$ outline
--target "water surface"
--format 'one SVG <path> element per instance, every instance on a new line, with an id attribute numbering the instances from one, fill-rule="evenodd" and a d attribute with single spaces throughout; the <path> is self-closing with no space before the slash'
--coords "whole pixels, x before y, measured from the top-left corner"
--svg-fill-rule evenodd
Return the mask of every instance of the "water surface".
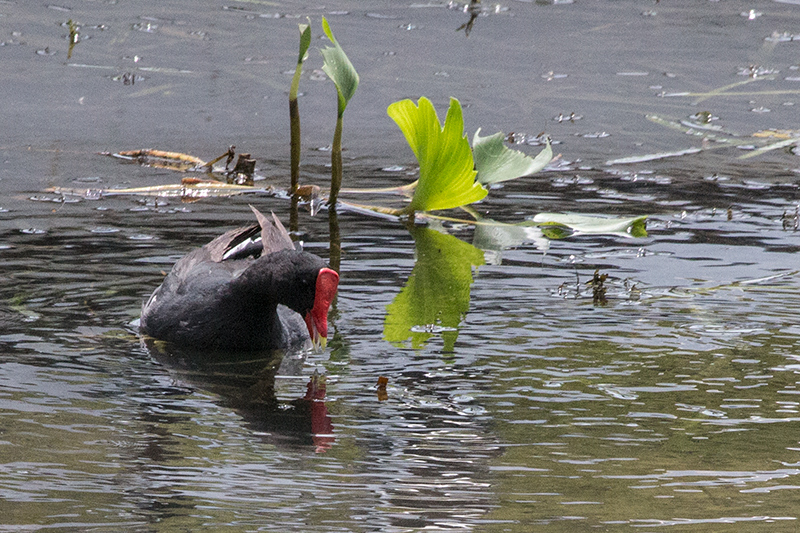
<path id="1" fill-rule="evenodd" d="M 797 156 L 784 149 L 742 160 L 743 149 L 729 147 L 627 165 L 606 161 L 704 146 L 697 138 L 647 120 L 648 113 L 683 121 L 703 110 L 744 140 L 759 129 L 796 129 L 800 68 L 792 35 L 800 33 L 800 8 L 792 3 L 507 2 L 478 16 L 468 38 L 456 29 L 470 19 L 458 5 L 344 0 L 316 8 L 301 2 L 90 2 L 54 3 L 0 2 L 3 78 L 0 196 L 0 522 L 4 530 L 163 531 L 359 531 L 794 530 L 797 518 L 800 326 Z M 451 95 L 463 102 L 468 133 L 513 132 L 520 141 L 546 130 L 562 158 L 545 172 L 495 188 L 477 210 L 486 217 L 512 224 L 546 211 L 648 217 L 648 238 L 582 235 L 563 240 L 519 239 L 483 253 L 471 272 L 466 311 L 453 326 L 415 324 L 403 341 L 386 340 L 387 308 L 422 271 L 430 249 L 461 250 L 478 237 L 470 225 L 444 224 L 445 238 L 353 212 L 339 213 L 342 251 L 340 295 L 331 316 L 332 335 L 326 353 L 263 354 L 243 361 L 197 361 L 145 345 L 132 332 L 141 304 L 182 254 L 251 219 L 248 202 L 289 220 L 287 200 L 258 195 L 191 202 L 128 196 L 92 200 L 49 193 L 47 187 L 113 188 L 176 183 L 182 175 L 99 156 L 97 152 L 144 148 L 185 151 L 210 160 L 232 145 L 255 156 L 263 182 L 286 186 L 288 165 L 286 97 L 297 50 L 297 23 L 311 16 L 315 36 L 324 13 L 363 79 L 345 117 L 345 180 L 352 187 L 393 186 L 415 180 L 413 156 L 384 109 L 392 100 L 428 96 L 442 112 Z M 304 136 L 304 180 L 324 185 L 336 96 L 313 49 L 301 83 Z M 328 257 L 328 215 L 300 213 L 299 229 L 307 250 Z M 596 270 L 606 274 L 607 305 L 595 304 L 588 282 Z M 724 96 L 667 96 L 676 93 L 704 93 L 742 81 Z M 68 60 L 69 19 L 81 28 Z M 375 387 L 380 376 L 388 379 L 385 397 Z M 516 147 L 534 155 L 540 149 L 521 141 Z"/>

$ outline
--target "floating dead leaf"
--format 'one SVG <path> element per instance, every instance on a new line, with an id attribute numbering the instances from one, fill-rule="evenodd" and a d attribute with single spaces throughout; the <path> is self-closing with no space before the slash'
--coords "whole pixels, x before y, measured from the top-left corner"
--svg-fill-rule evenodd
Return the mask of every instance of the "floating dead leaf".
<path id="1" fill-rule="evenodd" d="M 151 149 L 142 149 L 138 150 L 121 151 L 116 153 L 105 153 L 105 155 L 137 162 L 141 165 L 159 168 L 166 168 L 176 170 L 185 171 L 205 166 L 206 162 L 201 159 L 189 154 Z"/>
<path id="2" fill-rule="evenodd" d="M 320 187 L 316 185 L 301 185 L 297 187 L 296 192 L 297 196 L 305 200 L 310 200 L 315 198 L 319 196 L 320 192 Z"/>
<path id="3" fill-rule="evenodd" d="M 387 384 L 388 386 L 388 378 L 384 376 L 379 376 L 377 383 L 377 395 L 379 401 L 384 401 L 388 399 Z"/>
<path id="4" fill-rule="evenodd" d="M 800 138 L 800 130 L 784 130 L 770 129 L 768 130 L 763 130 L 755 132 L 751 135 L 754 137 L 761 138 L 786 139 L 795 139 Z"/>
<path id="5" fill-rule="evenodd" d="M 189 178 L 179 184 L 173 184 L 143 187 L 112 189 L 84 189 L 53 187 L 45 190 L 54 193 L 71 196 L 77 196 L 89 199 L 98 199 L 104 197 L 126 195 L 151 196 L 173 198 L 180 198 L 186 202 L 209 197 L 224 197 L 248 193 L 256 193 L 274 195 L 275 191 L 272 186 L 257 187 L 241 185 L 229 184 L 211 180 L 201 180 L 194 178 Z"/>

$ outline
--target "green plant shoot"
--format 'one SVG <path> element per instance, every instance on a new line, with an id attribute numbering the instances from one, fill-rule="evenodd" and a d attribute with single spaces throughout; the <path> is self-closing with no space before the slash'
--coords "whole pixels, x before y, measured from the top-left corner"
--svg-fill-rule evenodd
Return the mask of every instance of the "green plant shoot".
<path id="1" fill-rule="evenodd" d="M 517 150 L 510 149 L 503 144 L 504 135 L 500 132 L 486 137 L 481 137 L 479 128 L 473 138 L 473 151 L 477 173 L 477 181 L 484 185 L 488 185 L 534 174 L 542 170 L 553 159 L 553 153 L 548 139 L 546 146 L 536 157 L 532 158 Z"/>
<path id="2" fill-rule="evenodd" d="M 290 88 L 289 97 L 290 126 L 291 176 L 290 194 L 294 194 L 298 188 L 299 182 L 299 170 L 301 151 L 301 139 L 300 120 L 298 100 L 298 91 L 303 62 L 308 58 L 308 51 L 311 41 L 311 32 L 309 24 L 299 24 L 300 38 L 299 52 L 297 64 Z"/>
<path id="3" fill-rule="evenodd" d="M 390 105 L 387 112 L 400 128 L 417 158 L 420 168 L 419 179 L 410 203 L 403 211 L 409 215 L 417 211 L 428 211 L 455 208 L 481 200 L 486 196 L 487 190 L 475 181 L 476 174 L 472 152 L 465 134 L 461 105 L 457 99 L 451 98 L 444 126 L 440 122 L 432 103 L 423 96 L 416 105 L 410 100 L 399 101 Z"/>
<path id="4" fill-rule="evenodd" d="M 337 122 L 332 145 L 331 160 L 332 165 L 331 186 L 329 205 L 335 206 L 342 180 L 342 155 L 341 144 L 343 124 L 343 115 L 347 105 L 357 89 L 359 82 L 359 76 L 349 59 L 335 38 L 325 17 L 322 16 L 322 27 L 326 36 L 334 46 L 321 49 L 324 61 L 323 70 L 336 86 L 338 97 L 338 105 Z"/>

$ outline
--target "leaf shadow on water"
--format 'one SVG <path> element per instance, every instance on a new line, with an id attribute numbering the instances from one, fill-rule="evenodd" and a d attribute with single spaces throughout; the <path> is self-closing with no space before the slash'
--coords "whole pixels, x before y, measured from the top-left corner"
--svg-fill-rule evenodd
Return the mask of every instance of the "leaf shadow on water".
<path id="1" fill-rule="evenodd" d="M 314 446 L 317 453 L 326 451 L 334 444 L 333 427 L 325 402 L 326 386 L 325 377 L 314 373 L 307 382 L 305 395 L 292 400 L 280 400 L 276 394 L 276 376 L 300 376 L 300 369 L 293 367 L 302 366 L 303 358 L 284 350 L 277 350 L 254 353 L 224 353 L 183 350 L 149 338 L 142 339 L 151 358 L 167 368 L 174 378 L 193 389 L 197 388 L 217 396 L 222 406 L 233 409 L 242 417 L 250 429 L 271 444 L 282 444 L 290 446 Z"/>

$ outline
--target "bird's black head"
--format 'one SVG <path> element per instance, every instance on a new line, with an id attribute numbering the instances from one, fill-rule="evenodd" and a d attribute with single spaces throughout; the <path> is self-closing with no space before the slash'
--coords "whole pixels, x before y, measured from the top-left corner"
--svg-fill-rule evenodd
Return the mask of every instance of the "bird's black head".
<path id="1" fill-rule="evenodd" d="M 263 299 L 284 305 L 301 315 L 305 321 L 313 344 L 324 343 L 327 336 L 327 313 L 338 288 L 339 275 L 326 266 L 325 262 L 315 255 L 305 252 L 293 250 L 281 250 L 260 258 L 253 262 L 239 278 L 235 284 L 243 297 Z"/>

